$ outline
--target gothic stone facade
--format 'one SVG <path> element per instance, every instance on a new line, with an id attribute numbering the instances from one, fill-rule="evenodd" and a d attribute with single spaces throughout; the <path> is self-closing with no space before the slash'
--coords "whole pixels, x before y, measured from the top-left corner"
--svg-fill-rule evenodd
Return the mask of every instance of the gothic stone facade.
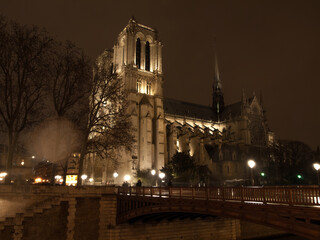
<path id="1" fill-rule="evenodd" d="M 116 169 L 108 168 L 107 178 L 112 178 L 112 171 L 116 170 L 119 174 L 117 183 L 121 183 L 125 174 L 131 175 L 132 182 L 136 169 L 161 169 L 170 158 L 177 152 L 189 152 L 199 163 L 208 165 L 216 178 L 217 183 L 237 182 L 248 178 L 246 162 L 249 158 L 264 161 L 262 152 L 265 152 L 266 147 L 273 139 L 273 133 L 269 131 L 261 101 L 254 95 L 248 99 L 243 92 L 242 101 L 229 105 L 225 105 L 218 68 L 216 60 L 213 93 L 213 102 L 211 107 L 194 104 L 165 98 L 163 94 L 163 88 L 164 78 L 162 68 L 162 45 L 156 30 L 138 23 L 132 18 L 119 35 L 112 50 L 107 50 L 99 57 L 106 57 L 110 59 L 112 70 L 120 75 L 128 95 L 129 104 L 128 111 L 133 124 L 136 141 L 133 152 L 129 153 L 121 152 L 119 160 L 120 164 Z"/>

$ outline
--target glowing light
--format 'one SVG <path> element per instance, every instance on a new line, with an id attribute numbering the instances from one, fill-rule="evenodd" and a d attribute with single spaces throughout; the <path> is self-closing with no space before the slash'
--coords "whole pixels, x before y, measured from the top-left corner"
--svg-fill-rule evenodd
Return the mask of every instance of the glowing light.
<path id="1" fill-rule="evenodd" d="M 42 182 L 42 178 L 39 177 L 35 179 L 35 183 L 41 183 Z"/>
<path id="2" fill-rule="evenodd" d="M 72 186 L 70 185 L 75 186 L 77 183 L 77 175 L 67 175 L 66 178 L 66 183 L 68 186 Z"/>
<path id="3" fill-rule="evenodd" d="M 55 177 L 56 180 L 60 180 L 62 177 L 63 176 L 57 175 Z"/>
<path id="4" fill-rule="evenodd" d="M 265 175 L 264 171 L 263 173 L 262 171 L 260 175 L 264 177 Z"/>
<path id="5" fill-rule="evenodd" d="M 256 165 L 255 161 L 253 160 L 249 160 L 248 163 L 248 165 L 251 169 L 255 167 Z"/>
<path id="6" fill-rule="evenodd" d="M 35 159 L 35 156 L 33 154 L 32 159 Z"/>
<path id="7" fill-rule="evenodd" d="M 125 181 L 130 181 L 131 178 L 130 175 L 125 175 L 124 178 Z"/>
<path id="8" fill-rule="evenodd" d="M 318 171 L 320 168 L 320 164 L 318 163 L 314 163 L 313 166 L 316 171 Z"/>
<path id="9" fill-rule="evenodd" d="M 297 177 L 298 179 L 302 179 L 302 175 L 298 174 Z"/>
<path id="10" fill-rule="evenodd" d="M 95 179 L 91 178 L 90 177 L 89 182 L 93 182 L 94 180 Z"/>
<path id="11" fill-rule="evenodd" d="M 114 172 L 113 175 L 114 178 L 116 178 L 120 175 L 116 172 Z"/>
<path id="12" fill-rule="evenodd" d="M 22 160 L 21 163 L 22 167 L 25 163 L 24 160 Z"/>
<path id="13" fill-rule="evenodd" d="M 81 177 L 82 180 L 86 180 L 88 176 L 85 174 L 84 173 Z"/>
<path id="14" fill-rule="evenodd" d="M 165 173 L 161 172 L 159 174 L 160 179 L 163 179 L 165 177 Z"/>
<path id="15" fill-rule="evenodd" d="M 156 174 L 156 171 L 153 169 L 152 168 L 151 173 L 153 176 Z"/>
<path id="16" fill-rule="evenodd" d="M 0 174 L 0 178 L 1 177 L 3 178 L 7 176 L 7 173 L 5 172 L 1 172 Z"/>

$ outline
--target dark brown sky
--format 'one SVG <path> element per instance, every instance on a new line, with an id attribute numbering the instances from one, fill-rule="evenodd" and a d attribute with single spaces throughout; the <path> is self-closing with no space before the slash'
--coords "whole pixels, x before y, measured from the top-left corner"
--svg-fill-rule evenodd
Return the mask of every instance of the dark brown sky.
<path id="1" fill-rule="evenodd" d="M 163 58 L 165 77 L 165 96 L 206 105 L 211 104 L 211 90 L 213 75 L 213 40 L 215 39 L 224 94 L 226 103 L 232 103 L 241 99 L 242 88 L 250 95 L 254 89 L 258 95 L 262 91 L 265 106 L 270 127 L 278 138 L 304 141 L 314 148 L 320 144 L 320 38 L 320 1 L 316 0 L 287 1 L 267 0 L 201 1 L 178 1 L 168 0 L 150 1 L 72 0 L 26 0 L 22 1 L 0 0 L 0 13 L 21 23 L 41 25 L 52 34 L 63 40 L 67 39 L 73 41 L 87 52 L 93 58 L 106 48 L 111 48 L 116 37 L 133 14 L 139 23 L 156 28 L 164 45 Z"/>

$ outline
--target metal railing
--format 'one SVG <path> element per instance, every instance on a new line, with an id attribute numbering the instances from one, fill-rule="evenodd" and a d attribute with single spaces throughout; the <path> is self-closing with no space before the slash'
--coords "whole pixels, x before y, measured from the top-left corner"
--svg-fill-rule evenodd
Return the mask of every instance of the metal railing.
<path id="1" fill-rule="evenodd" d="M 293 187 L 279 186 L 267 186 L 265 187 L 118 187 L 117 193 L 120 195 L 133 196 L 155 197 L 168 198 L 194 199 L 228 201 L 232 201 L 245 203 L 274 204 L 297 205 L 309 206 L 320 205 L 320 186 L 297 186 Z"/>

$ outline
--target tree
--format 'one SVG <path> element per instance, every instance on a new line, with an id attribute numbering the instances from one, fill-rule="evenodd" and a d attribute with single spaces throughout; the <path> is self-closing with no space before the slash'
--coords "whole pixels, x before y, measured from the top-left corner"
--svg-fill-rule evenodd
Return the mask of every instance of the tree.
<path id="1" fill-rule="evenodd" d="M 70 124 L 78 125 L 81 124 L 82 114 L 80 106 L 87 104 L 90 87 L 90 82 L 92 75 L 92 65 L 89 59 L 85 55 L 82 50 L 78 48 L 71 42 L 61 43 L 56 42 L 52 50 L 50 61 L 49 76 L 46 89 L 48 94 L 49 102 L 52 103 L 55 128 L 56 136 L 54 145 L 54 154 L 51 159 L 58 164 L 63 170 L 63 182 L 65 185 L 69 158 L 74 148 L 72 147 L 68 148 L 69 151 L 62 155 L 60 149 L 64 149 L 66 145 L 65 141 L 67 137 L 72 138 L 72 136 L 66 136 L 67 133 L 75 133 L 72 131 L 68 131 L 70 128 Z M 66 142 L 70 143 L 72 141 L 69 140 Z"/>
<path id="2" fill-rule="evenodd" d="M 302 184 L 311 183 L 312 181 L 309 176 L 312 176 L 312 165 L 314 156 L 312 151 L 308 145 L 302 142 L 298 141 L 278 140 L 271 152 L 274 156 L 274 160 L 269 167 L 272 167 L 279 176 L 275 177 L 279 180 L 275 183 L 282 184 Z M 301 178 L 298 178 L 298 175 L 301 175 Z"/>
<path id="3" fill-rule="evenodd" d="M 23 130 L 41 119 L 41 114 L 40 110 L 42 105 L 40 103 L 43 91 L 44 81 L 47 72 L 48 64 L 48 54 L 53 42 L 52 38 L 48 36 L 47 32 L 34 26 L 30 26 L 20 25 L 14 22 L 7 21 L 4 17 L 0 17 L 0 117 L 2 129 L 7 135 L 8 148 L 7 163 L 6 169 L 8 174 L 6 178 L 6 183 L 10 183 L 11 179 L 11 172 L 14 153 L 20 135 Z"/>
<path id="4" fill-rule="evenodd" d="M 81 185 L 81 177 L 83 170 L 83 162 L 88 153 L 94 154 L 103 160 L 112 158 L 115 166 L 117 164 L 115 155 L 115 151 L 124 148 L 127 150 L 131 150 L 134 139 L 131 129 L 132 128 L 130 119 L 126 112 L 127 105 L 126 96 L 121 80 L 116 73 L 110 72 L 110 69 L 105 62 L 101 63 L 99 62 L 94 68 L 94 72 L 90 90 L 87 112 L 83 117 L 87 120 L 84 129 L 82 129 L 83 137 L 81 149 L 80 153 L 78 181 L 77 186 Z"/>
<path id="5" fill-rule="evenodd" d="M 177 152 L 167 164 L 163 167 L 161 171 L 165 173 L 168 179 L 170 180 L 174 179 L 180 182 L 188 183 L 192 184 L 196 184 L 202 181 L 203 182 L 207 181 L 211 175 L 211 171 L 209 169 L 207 165 L 200 165 L 196 163 L 194 158 L 187 152 Z"/>
<path id="6" fill-rule="evenodd" d="M 47 87 L 48 95 L 49 96 L 54 109 L 55 114 L 58 118 L 65 117 L 76 122 L 78 118 L 77 111 L 80 109 L 76 107 L 79 103 L 87 102 L 86 95 L 90 89 L 89 85 L 92 75 L 92 65 L 89 58 L 85 56 L 84 52 L 72 43 L 67 41 L 66 43 L 56 43 L 53 49 L 50 61 L 49 78 Z"/>

